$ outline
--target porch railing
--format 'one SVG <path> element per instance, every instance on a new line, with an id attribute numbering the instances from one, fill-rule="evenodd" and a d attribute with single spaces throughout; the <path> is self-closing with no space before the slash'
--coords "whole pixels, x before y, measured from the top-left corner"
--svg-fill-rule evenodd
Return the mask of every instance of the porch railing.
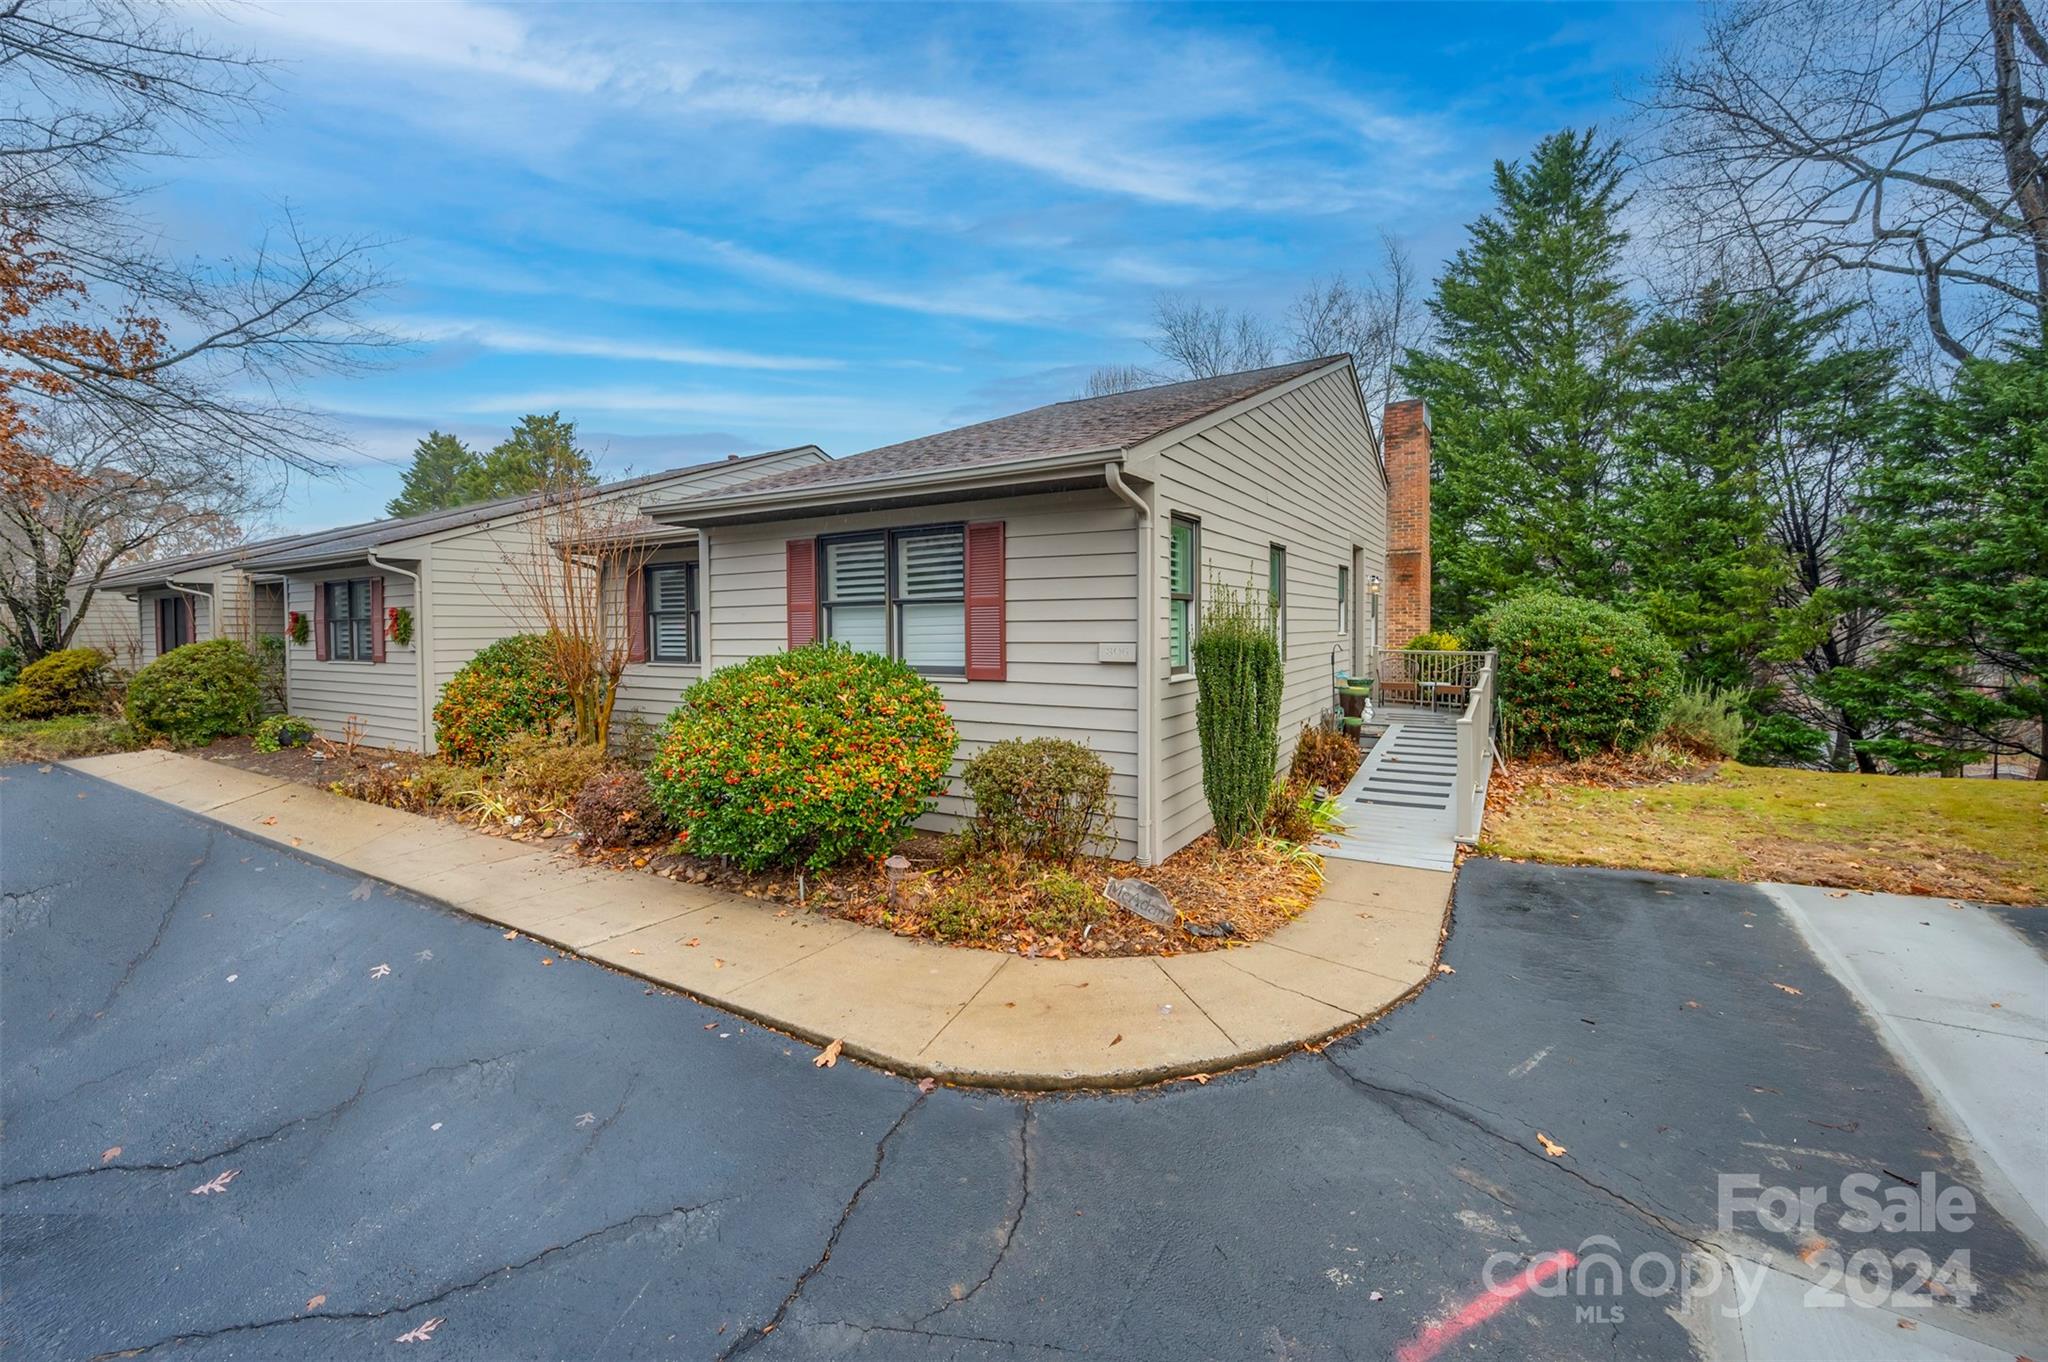
<path id="1" fill-rule="evenodd" d="M 1414 651 L 1398 649 L 1377 649 L 1373 657 L 1372 686 L 1374 707 L 1418 708 L 1455 714 L 1464 711 L 1492 653 L 1475 651 Z"/>
<path id="2" fill-rule="evenodd" d="M 1454 793 L 1456 822 L 1455 839 L 1466 844 L 1477 843 L 1481 829 L 1486 793 L 1494 756 L 1496 654 L 1490 651 L 1479 655 L 1480 666 L 1456 725 L 1457 781 Z"/>

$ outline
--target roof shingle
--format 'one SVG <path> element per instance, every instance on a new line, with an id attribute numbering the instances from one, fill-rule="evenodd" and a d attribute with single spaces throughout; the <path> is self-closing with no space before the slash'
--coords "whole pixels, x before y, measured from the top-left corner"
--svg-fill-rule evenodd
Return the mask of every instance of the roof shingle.
<path id="1" fill-rule="evenodd" d="M 1074 399 L 874 449 L 829 462 L 776 472 L 714 493 L 706 501 L 781 491 L 797 492 L 930 471 L 972 467 L 1127 448 L 1343 358 L 1328 356 L 1211 378 L 1184 381 L 1096 397 Z"/>

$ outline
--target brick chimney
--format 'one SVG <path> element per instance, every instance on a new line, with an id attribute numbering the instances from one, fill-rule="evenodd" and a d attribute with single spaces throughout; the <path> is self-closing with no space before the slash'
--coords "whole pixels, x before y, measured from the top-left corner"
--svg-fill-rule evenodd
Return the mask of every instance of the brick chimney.
<path id="1" fill-rule="evenodd" d="M 1399 648 L 1431 627 L 1430 485 L 1432 440 L 1430 418 L 1425 402 L 1415 398 L 1388 404 L 1382 415 L 1383 456 L 1389 481 L 1386 616 L 1384 646 Z"/>

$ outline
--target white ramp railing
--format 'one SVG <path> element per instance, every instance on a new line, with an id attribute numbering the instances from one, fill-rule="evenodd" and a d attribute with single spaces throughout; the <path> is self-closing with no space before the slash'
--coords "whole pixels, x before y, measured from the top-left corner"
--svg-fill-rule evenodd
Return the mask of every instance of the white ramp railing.
<path id="1" fill-rule="evenodd" d="M 1462 714 L 1457 721 L 1457 783 L 1453 797 L 1456 841 L 1469 844 L 1476 843 L 1480 834 L 1486 794 L 1494 753 L 1496 652 L 1486 652 Z"/>

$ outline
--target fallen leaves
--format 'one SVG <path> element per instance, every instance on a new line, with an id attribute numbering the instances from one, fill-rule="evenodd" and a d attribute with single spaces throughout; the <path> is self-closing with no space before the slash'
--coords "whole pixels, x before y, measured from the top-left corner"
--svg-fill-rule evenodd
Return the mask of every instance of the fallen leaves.
<path id="1" fill-rule="evenodd" d="M 1803 996 L 1802 991 L 1798 988 L 1775 981 L 1772 981 L 1772 986 L 1777 989 L 1791 996 Z"/>
<path id="2" fill-rule="evenodd" d="M 1544 1132 L 1537 1131 L 1536 1137 L 1546 1156 L 1553 1158 L 1559 1158 L 1567 1153 L 1567 1146 L 1550 1139 Z"/>
<path id="3" fill-rule="evenodd" d="M 544 957 L 540 960 L 540 964 L 545 967 L 551 967 L 554 963 L 553 957 Z"/>
<path id="4" fill-rule="evenodd" d="M 231 1169 L 223 1172 L 201 1185 L 190 1190 L 189 1195 L 207 1196 L 225 1192 L 229 1183 L 239 1176 L 239 1169 Z"/>
<path id="5" fill-rule="evenodd" d="M 814 1067 L 821 1068 L 830 1068 L 835 1066 L 843 1050 L 843 1039 L 834 1039 L 812 1060 Z"/>
<path id="6" fill-rule="evenodd" d="M 311 1312 L 317 1310 L 324 1305 L 328 1297 L 324 1293 L 315 1295 L 308 1299 L 304 1307 L 305 1312 Z"/>
<path id="7" fill-rule="evenodd" d="M 1457 971 L 1447 964 L 1439 963 L 1436 967 L 1436 972 L 1443 975 L 1454 975 Z"/>
<path id="8" fill-rule="evenodd" d="M 118 1157 L 123 1151 L 122 1146 L 117 1145 L 104 1150 L 99 1160 L 103 1165 Z"/>
<path id="9" fill-rule="evenodd" d="M 688 948 L 697 948 L 700 944 L 700 939 L 694 936 L 681 943 Z"/>
<path id="10" fill-rule="evenodd" d="M 928 1076 L 919 1080 L 916 1086 L 918 1091 L 922 1094 L 928 1094 L 937 1088 L 937 1080 L 933 1077 Z"/>
<path id="11" fill-rule="evenodd" d="M 269 815 L 257 821 L 263 826 L 275 826 L 279 821 L 276 815 Z"/>
<path id="12" fill-rule="evenodd" d="M 516 930 L 508 930 L 502 933 L 503 940 L 516 940 L 519 934 Z"/>
<path id="13" fill-rule="evenodd" d="M 412 1343 L 429 1341 L 434 1333 L 446 1320 L 442 1317 L 435 1317 L 429 1319 L 417 1327 L 402 1334 L 394 1340 L 398 1343 Z"/>
<path id="14" fill-rule="evenodd" d="M 1798 1256 L 1802 1262 L 1810 1266 L 1830 1247 L 1827 1240 L 1818 1237 L 1814 1237 L 1807 1240 L 1799 1249 Z"/>

